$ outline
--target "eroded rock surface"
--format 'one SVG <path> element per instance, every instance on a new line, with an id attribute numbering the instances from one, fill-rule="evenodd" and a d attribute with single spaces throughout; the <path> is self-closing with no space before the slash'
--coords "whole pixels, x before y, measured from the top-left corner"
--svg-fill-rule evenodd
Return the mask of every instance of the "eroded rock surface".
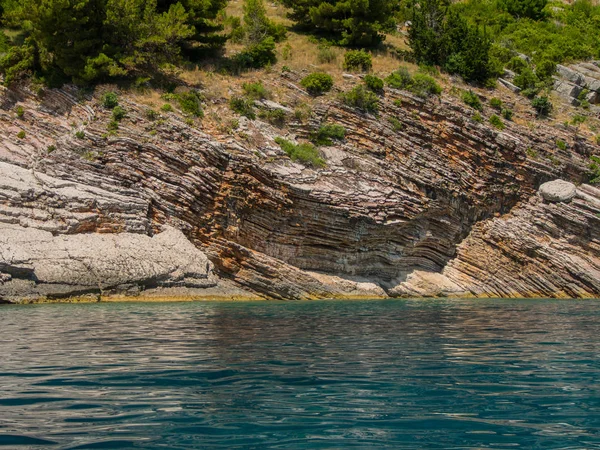
<path id="1" fill-rule="evenodd" d="M 47 231 L 18 225 L 0 224 L 0 270 L 5 276 L 0 285 L 0 298 L 11 300 L 25 298 L 71 296 L 76 295 L 114 293 L 127 293 L 133 295 L 143 288 L 166 287 L 185 287 L 194 288 L 213 287 L 217 284 L 212 272 L 212 266 L 205 254 L 188 241 L 181 231 L 168 227 L 161 233 L 151 237 L 141 234 L 125 233 L 93 233 L 55 236 Z"/>
<path id="2" fill-rule="evenodd" d="M 155 262 L 143 269 L 135 262 L 122 279 L 98 262 L 108 282 L 95 287 L 95 292 L 134 281 L 137 290 L 157 282 L 176 283 L 189 279 L 232 284 L 254 295 L 272 298 L 374 297 L 391 295 L 548 296 L 600 296 L 598 285 L 589 281 L 597 267 L 596 190 L 580 187 L 570 203 L 546 203 L 537 193 L 541 184 L 558 179 L 577 185 L 585 181 L 589 157 L 598 149 L 589 142 L 543 124 L 535 129 L 509 122 L 503 132 L 472 120 L 472 111 L 450 95 L 426 100 L 402 91 L 386 90 L 378 117 L 362 114 L 330 99 L 315 100 L 309 124 L 291 120 L 285 132 L 259 120 L 240 119 L 235 134 L 187 124 L 182 116 L 166 112 L 158 122 L 147 117 L 145 107 L 124 96 L 119 100 L 128 113 L 116 136 L 105 136 L 111 113 L 99 107 L 100 92 L 80 103 L 73 89 L 48 91 L 41 102 L 26 90 L 5 92 L 0 112 L 0 171 L 0 222 L 14 233 L 41 233 L 56 245 L 71 248 L 62 239 L 89 239 L 107 243 L 115 259 L 119 236 L 153 249 L 143 256 Z M 346 140 L 321 149 L 328 165 L 317 170 L 292 161 L 273 140 L 278 134 L 290 139 L 304 139 L 325 121 L 346 127 Z M 174 259 L 160 259 L 160 235 L 168 226 L 181 231 L 189 242 L 214 265 L 214 273 L 182 268 Z M 57 283 L 40 261 L 36 269 L 49 275 L 31 278 L 31 265 L 23 264 L 28 289 L 62 285 L 79 269 L 69 266 Z M 298 86 L 299 75 L 287 73 L 279 86 L 288 90 L 289 102 L 310 100 Z M 575 271 L 566 267 L 572 257 L 589 262 Z M 12 110 L 17 104 L 25 106 L 24 118 L 17 121 Z M 84 139 L 74 136 L 73 120 L 84 134 Z M 14 137 L 19 128 L 29 137 L 19 140 Z M 564 150 L 556 147 L 559 139 L 569 144 Z M 553 243 L 549 250 L 538 245 L 545 240 Z M 3 277 L 16 277 L 0 267 Z"/>
<path id="3" fill-rule="evenodd" d="M 553 202 L 569 202 L 576 194 L 576 186 L 572 183 L 562 180 L 556 180 L 548 182 L 541 185 L 539 191 L 540 194 L 545 200 Z"/>

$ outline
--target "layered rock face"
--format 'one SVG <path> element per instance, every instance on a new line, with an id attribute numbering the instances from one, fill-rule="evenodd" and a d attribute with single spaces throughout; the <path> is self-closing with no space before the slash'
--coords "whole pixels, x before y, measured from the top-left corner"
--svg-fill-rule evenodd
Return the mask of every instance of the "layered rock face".
<path id="1" fill-rule="evenodd" d="M 0 129 L 3 136 L 0 152 L 0 225 L 11 238 L 0 247 L 0 271 L 5 280 L 0 297 L 14 302 L 24 291 L 8 296 L 8 283 L 28 283 L 31 295 L 67 296 L 84 291 L 102 296 L 114 291 L 126 293 L 175 283 L 189 288 L 235 286 L 250 296 L 274 298 L 370 297 L 428 295 L 505 296 L 600 296 L 597 282 L 599 251 L 597 190 L 582 185 L 569 203 L 549 203 L 536 193 L 541 184 L 560 178 L 578 184 L 586 181 L 589 156 L 597 150 L 592 144 L 543 126 L 535 130 L 512 123 L 502 132 L 472 120 L 472 112 L 451 96 L 426 100 L 398 91 L 387 90 L 378 116 L 365 115 L 331 100 L 316 101 L 309 124 L 292 121 L 284 132 L 260 121 L 242 120 L 235 134 L 187 125 L 177 114 L 164 114 L 160 122 L 146 118 L 143 107 L 123 97 L 122 103 L 128 113 L 116 136 L 105 136 L 110 113 L 99 107 L 97 97 L 76 101 L 76 90 L 48 91 L 41 102 L 25 90 L 4 92 Z M 307 137 L 316 127 L 323 123 L 339 123 L 346 128 L 346 141 L 322 149 L 327 166 L 317 170 L 291 161 L 273 140 L 278 134 L 290 139 Z M 72 265 L 63 266 L 60 277 L 42 268 L 83 246 L 107 250 L 78 253 Z M 165 252 L 160 235 L 171 237 L 180 230 L 173 253 Z M 49 249 L 38 253 L 24 243 L 41 239 Z M 12 109 L 18 103 L 28 111 L 21 120 L 15 119 Z M 77 261 L 91 262 L 97 275 L 89 276 Z M 5 256 L 7 244 L 23 253 L 19 258 Z M 289 90 L 290 103 L 306 97 L 297 89 Z M 60 292 L 45 290 L 50 285 L 77 286 Z M 565 150 L 556 147 L 557 138 L 569 143 Z M 25 140 L 14 137 L 19 128 L 27 132 Z M 133 248 L 148 248 L 138 259 Z M 130 270 L 126 261 L 149 261 L 147 266 L 132 262 Z M 283 86 L 298 82 L 291 74 Z M 84 138 L 76 137 L 75 130 L 84 132 Z"/>

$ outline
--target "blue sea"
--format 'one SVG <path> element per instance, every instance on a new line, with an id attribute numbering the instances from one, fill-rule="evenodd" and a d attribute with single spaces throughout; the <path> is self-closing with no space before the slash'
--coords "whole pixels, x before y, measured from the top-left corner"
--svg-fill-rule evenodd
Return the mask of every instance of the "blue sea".
<path id="1" fill-rule="evenodd" d="M 19 449 L 407 449 L 600 449 L 600 301 L 508 300 L 395 300 L 385 301 L 255 302 L 76 304 L 0 307 L 0 447 Z"/>

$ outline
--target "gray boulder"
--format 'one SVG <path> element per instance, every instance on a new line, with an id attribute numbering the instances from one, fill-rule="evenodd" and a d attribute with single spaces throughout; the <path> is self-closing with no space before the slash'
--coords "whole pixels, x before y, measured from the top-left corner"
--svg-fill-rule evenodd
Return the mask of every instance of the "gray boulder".
<path id="1" fill-rule="evenodd" d="M 572 183 L 559 179 L 553 181 L 547 182 L 541 185 L 539 189 L 540 194 L 544 200 L 551 202 L 567 202 L 573 199 L 576 193 L 576 186 Z"/>

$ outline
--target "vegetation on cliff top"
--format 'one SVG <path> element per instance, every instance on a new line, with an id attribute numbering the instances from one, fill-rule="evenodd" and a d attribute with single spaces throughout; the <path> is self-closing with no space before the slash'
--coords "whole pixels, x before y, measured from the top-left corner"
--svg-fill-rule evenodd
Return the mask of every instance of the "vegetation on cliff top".
<path id="1" fill-rule="evenodd" d="M 309 124 L 312 104 L 336 99 L 359 112 L 375 114 L 389 106 L 384 86 L 408 91 L 430 101 L 443 90 L 475 108 L 473 119 L 500 129 L 550 116 L 556 123 L 579 132 L 582 122 L 575 123 L 577 115 L 591 116 L 584 126 L 595 135 L 600 127 L 588 112 L 565 112 L 551 93 L 552 79 L 557 64 L 600 57 L 600 7 L 590 0 L 575 0 L 572 4 L 557 0 L 319 0 L 147 0 L 0 0 L 2 27 L 0 34 L 0 68 L 6 85 L 26 79 L 37 85 L 58 86 L 69 81 L 83 86 L 118 81 L 150 97 L 160 97 L 160 103 L 146 102 L 151 111 L 175 112 L 175 107 L 191 121 L 205 116 L 230 134 L 241 116 L 260 118 L 280 128 L 290 123 Z M 486 92 L 507 69 L 514 74 L 513 83 L 522 89 L 528 118 L 523 119 L 523 108 L 504 97 L 489 102 Z M 303 86 L 313 97 L 289 105 L 277 86 L 264 96 L 269 81 L 268 73 L 286 75 L 294 84 Z M 222 103 L 234 118 L 220 117 L 206 105 L 218 97 L 228 99 Z M 129 120 L 124 111 L 111 109 L 115 131 L 121 122 Z M 264 100 L 281 101 L 281 106 L 265 106 Z M 581 108 L 590 107 L 582 93 Z M 147 87 L 159 87 L 159 92 L 149 93 Z M 248 83 L 260 77 L 265 83 Z M 401 99 L 391 99 L 400 108 Z M 393 129 L 402 129 L 399 121 Z M 303 70 L 310 66 L 312 74 Z"/>
<path id="2" fill-rule="evenodd" d="M 558 63 L 600 56 L 600 7 L 589 0 L 576 0 L 570 4 L 555 0 L 468 0 L 457 2 L 444 0 L 276 0 L 286 8 L 291 27 L 270 18 L 263 0 L 245 0 L 240 16 L 229 16 L 223 12 L 229 0 L 1 0 L 3 34 L 0 39 L 0 67 L 8 84 L 22 77 L 34 75 L 47 84 L 56 85 L 66 81 L 89 83 L 118 78 L 135 78 L 139 82 L 160 76 L 172 77 L 183 66 L 221 55 L 229 69 L 235 72 L 274 64 L 277 59 L 277 45 L 285 41 L 288 31 L 295 28 L 312 34 L 322 43 L 323 59 L 331 60 L 336 57 L 330 46 L 346 46 L 370 49 L 377 48 L 403 24 L 407 23 L 409 52 L 399 49 L 404 56 L 419 63 L 438 66 L 448 73 L 461 75 L 465 80 L 483 83 L 500 75 L 506 66 L 519 74 L 518 84 L 533 97 L 543 89 Z M 346 69 L 369 71 L 372 66 L 370 53 L 352 50 L 345 57 Z M 222 50 L 228 40 L 244 46 L 235 54 L 224 58 Z M 284 58 L 292 52 L 292 47 L 285 47 L 278 52 Z M 516 61 L 520 53 L 529 56 Z"/>

